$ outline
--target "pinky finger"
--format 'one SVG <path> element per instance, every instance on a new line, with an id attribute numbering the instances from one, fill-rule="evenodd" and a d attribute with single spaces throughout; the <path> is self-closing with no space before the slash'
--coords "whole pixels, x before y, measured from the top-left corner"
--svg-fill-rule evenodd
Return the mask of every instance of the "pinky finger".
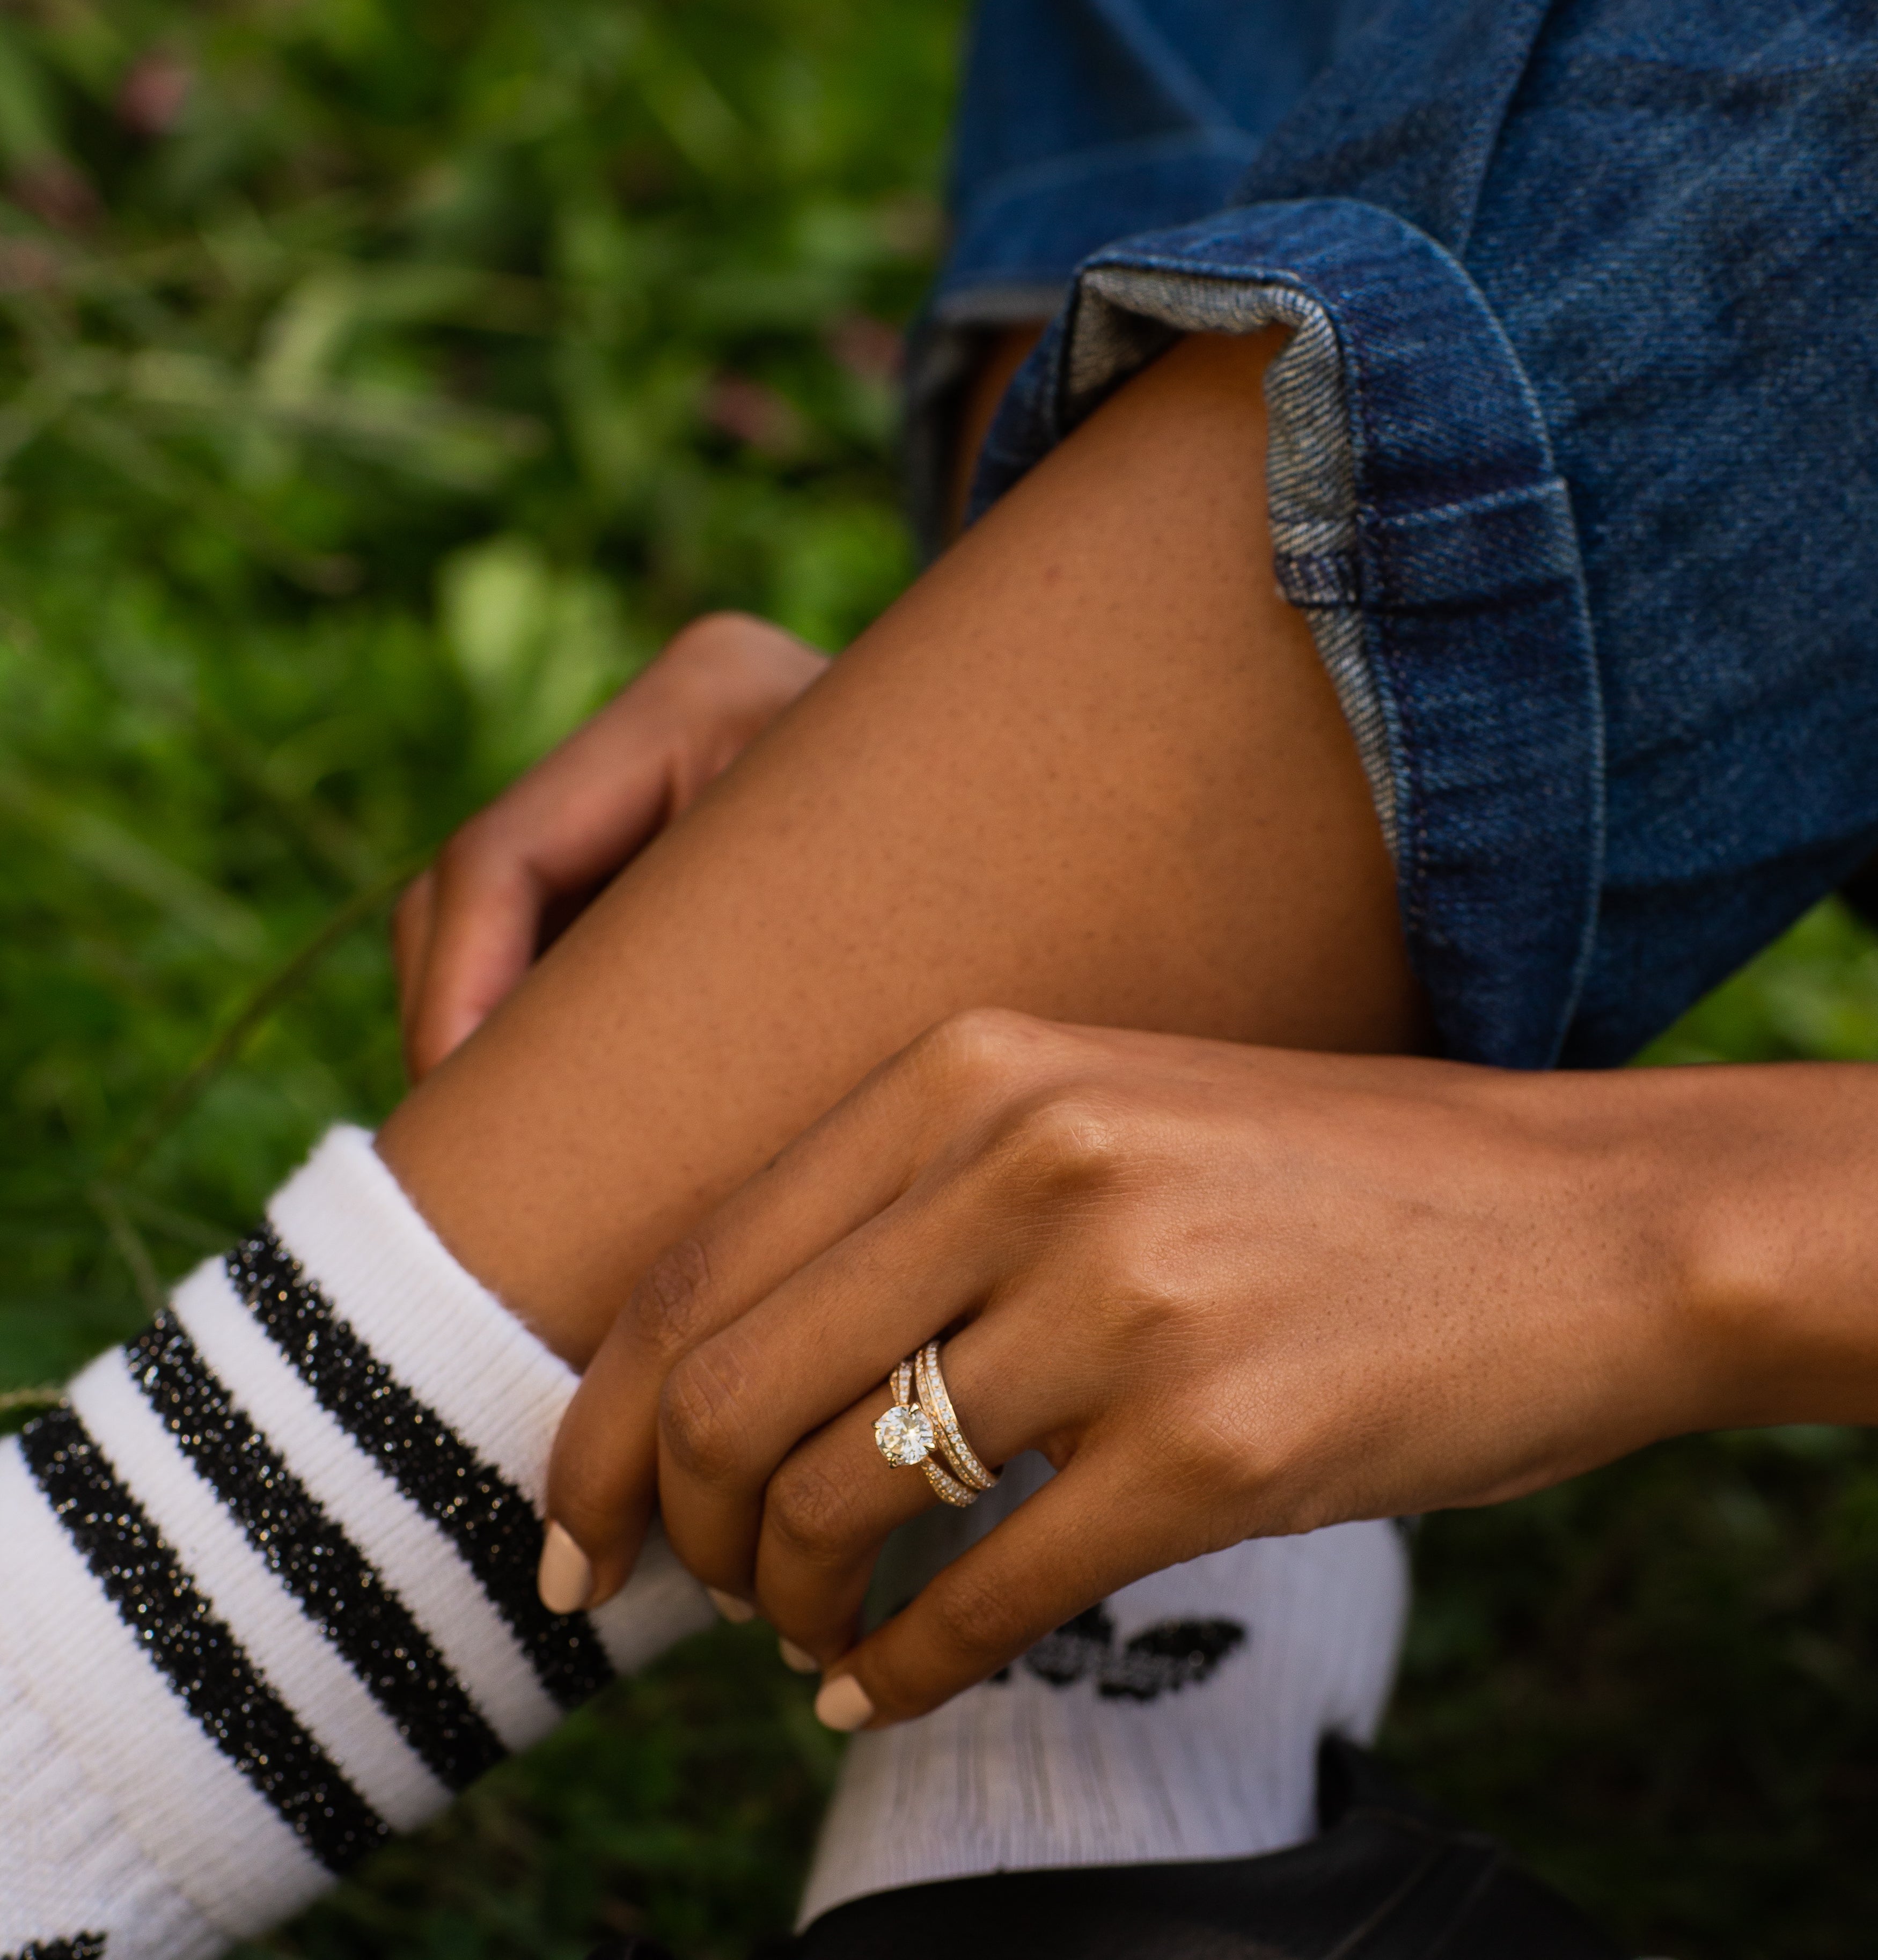
<path id="1" fill-rule="evenodd" d="M 927 1713 L 1017 1659 L 1039 1639 L 1127 1583 L 1190 1554 L 1172 1548 L 1173 1521 L 1141 1505 L 1140 1480 L 1119 1460 L 1107 1463 L 1092 1452 L 1077 1457 L 987 1536 L 934 1577 L 909 1605 L 830 1669 L 816 1700 L 816 1713 L 827 1726 L 842 1729 L 884 1726 Z"/>

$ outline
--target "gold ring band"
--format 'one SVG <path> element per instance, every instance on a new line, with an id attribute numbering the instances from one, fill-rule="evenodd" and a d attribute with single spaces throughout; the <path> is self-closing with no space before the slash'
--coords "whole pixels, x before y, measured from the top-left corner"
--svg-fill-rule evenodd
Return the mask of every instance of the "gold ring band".
<path id="1" fill-rule="evenodd" d="M 935 1494 L 947 1503 L 963 1509 L 976 1501 L 980 1491 L 954 1478 L 934 1453 L 936 1437 L 930 1411 L 914 1397 L 915 1362 L 910 1357 L 896 1367 L 892 1383 L 895 1405 L 877 1418 L 874 1426 L 876 1446 L 883 1459 L 894 1467 L 917 1467 L 921 1470 Z"/>
<path id="2" fill-rule="evenodd" d="M 963 1437 L 941 1367 L 939 1341 L 936 1338 L 929 1341 L 918 1354 L 915 1372 L 918 1404 L 928 1418 L 939 1447 L 952 1471 L 963 1484 L 980 1493 L 995 1486 L 998 1476 L 987 1468 Z"/>
<path id="3" fill-rule="evenodd" d="M 930 1452 L 919 1464 L 932 1490 L 944 1503 L 963 1509 L 976 1502 L 980 1491 L 952 1475 L 944 1464 Z M 896 1402 L 923 1421 L 928 1434 L 934 1434 L 932 1413 L 922 1397 L 915 1398 L 918 1373 L 915 1360 L 909 1357 L 897 1367 L 893 1382 Z"/>

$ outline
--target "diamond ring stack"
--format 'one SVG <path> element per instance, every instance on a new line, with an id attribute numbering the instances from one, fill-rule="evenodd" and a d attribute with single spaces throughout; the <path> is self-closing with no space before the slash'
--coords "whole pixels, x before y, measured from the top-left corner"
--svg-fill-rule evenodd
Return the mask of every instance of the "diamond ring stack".
<path id="1" fill-rule="evenodd" d="M 946 1503 L 963 1509 L 998 1481 L 963 1438 L 940 1365 L 939 1343 L 936 1338 L 898 1365 L 891 1382 L 896 1404 L 878 1418 L 874 1426 L 875 1443 L 883 1459 L 893 1466 L 921 1468 L 935 1493 Z"/>

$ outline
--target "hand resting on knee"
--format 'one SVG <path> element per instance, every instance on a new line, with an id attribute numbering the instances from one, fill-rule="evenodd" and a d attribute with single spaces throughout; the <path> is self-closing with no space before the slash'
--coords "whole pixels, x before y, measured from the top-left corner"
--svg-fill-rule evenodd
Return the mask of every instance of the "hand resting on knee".
<path id="1" fill-rule="evenodd" d="M 826 657 L 781 628 L 748 615 L 721 612 L 697 619 L 677 635 L 646 672 L 495 800 L 463 826 L 404 894 L 394 919 L 393 940 L 407 1064 L 412 1081 L 419 1080 L 466 1039 L 514 988 L 545 945 L 630 858 L 683 811 L 828 665 Z"/>

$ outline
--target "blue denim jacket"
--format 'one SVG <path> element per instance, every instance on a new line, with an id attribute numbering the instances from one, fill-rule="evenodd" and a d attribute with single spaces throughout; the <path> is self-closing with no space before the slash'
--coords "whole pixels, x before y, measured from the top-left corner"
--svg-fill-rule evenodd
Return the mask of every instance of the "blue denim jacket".
<path id="1" fill-rule="evenodd" d="M 953 243 L 916 345 L 914 405 L 930 472 L 963 329 L 1058 310 L 998 415 L 973 494 L 980 511 L 1181 331 L 1294 329 L 1272 377 L 1272 517 L 1279 583 L 1309 616 L 1361 751 L 1396 861 L 1409 947 L 1450 1055 L 1510 1066 L 1619 1061 L 1872 853 L 1878 835 L 1878 6 L 1750 0 L 985 0 L 976 24 L 956 146 Z"/>

